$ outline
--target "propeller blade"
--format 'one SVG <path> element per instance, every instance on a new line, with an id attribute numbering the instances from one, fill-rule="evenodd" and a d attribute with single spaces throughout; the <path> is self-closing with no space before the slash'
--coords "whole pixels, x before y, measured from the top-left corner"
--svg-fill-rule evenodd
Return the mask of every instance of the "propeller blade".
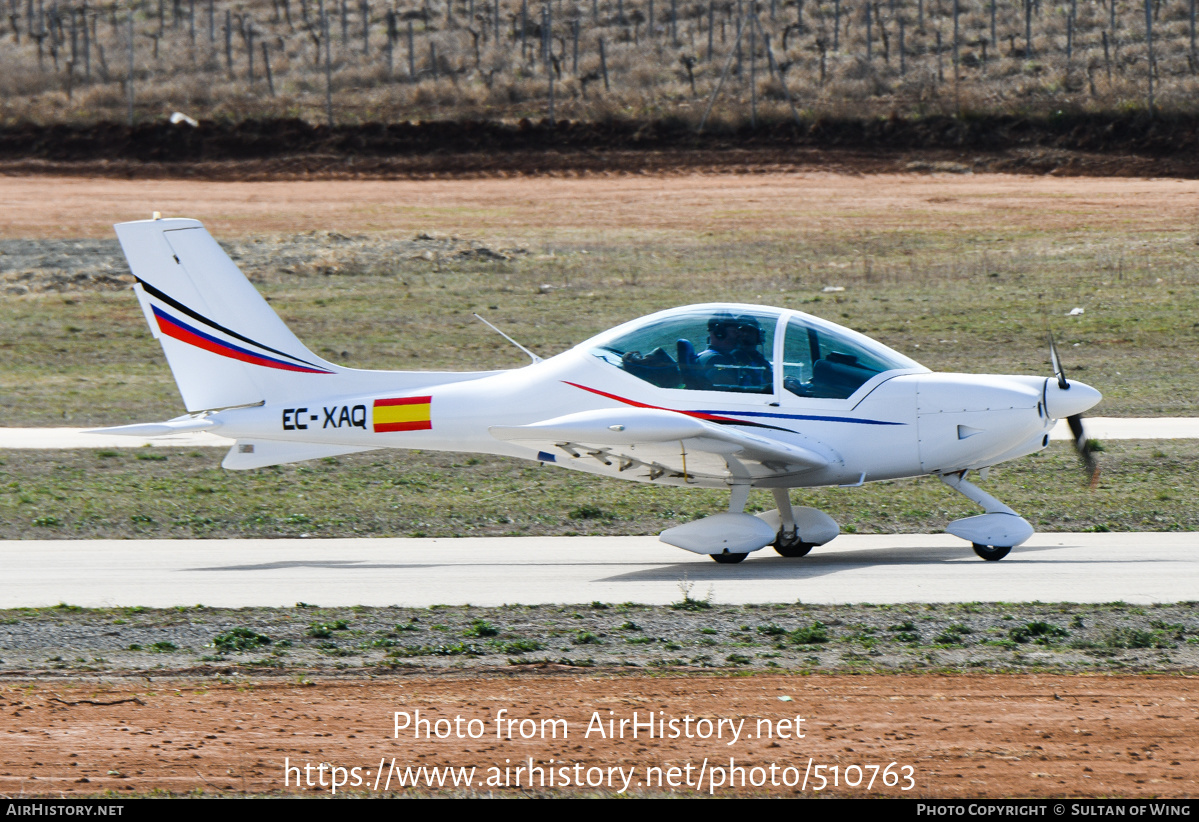
<path id="1" fill-rule="evenodd" d="M 1056 377 L 1059 388 L 1066 389 L 1069 387 L 1053 337 L 1052 332 L 1047 332 L 1047 336 L 1050 352 L 1051 363 L 1054 376 Z"/>
<path id="2" fill-rule="evenodd" d="M 1086 436 L 1083 426 L 1081 414 L 1072 414 L 1067 417 L 1067 422 L 1073 438 L 1073 444 L 1092 488 L 1098 484 L 1099 468 L 1091 442 Z M 1065 374 L 1052 332 L 1047 329 L 1046 334 L 1049 350 L 1053 374 L 1057 381 L 1058 389 L 1067 390 L 1070 386 Z"/>
<path id="3" fill-rule="evenodd" d="M 1095 487 L 1098 481 L 1099 473 L 1099 467 L 1090 440 L 1086 437 L 1083 427 L 1081 414 L 1068 416 L 1067 422 L 1073 437 L 1074 447 L 1079 456 L 1091 486 Z"/>

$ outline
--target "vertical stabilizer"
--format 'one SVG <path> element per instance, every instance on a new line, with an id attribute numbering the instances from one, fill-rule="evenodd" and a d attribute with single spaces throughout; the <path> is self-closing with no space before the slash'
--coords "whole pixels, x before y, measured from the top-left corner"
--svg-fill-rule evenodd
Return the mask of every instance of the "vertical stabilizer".
<path id="1" fill-rule="evenodd" d="M 343 371 L 311 353 L 287 327 L 199 222 L 185 219 L 162 219 L 118 224 L 115 229 L 138 286 L 134 287 L 153 334 L 160 342 L 189 411 L 254 404 L 309 392 L 329 392 L 331 377 Z"/>

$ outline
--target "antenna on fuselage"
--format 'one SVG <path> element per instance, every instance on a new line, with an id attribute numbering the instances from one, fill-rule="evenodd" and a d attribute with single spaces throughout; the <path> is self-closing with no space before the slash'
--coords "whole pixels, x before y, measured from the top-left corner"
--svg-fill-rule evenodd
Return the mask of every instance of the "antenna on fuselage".
<path id="1" fill-rule="evenodd" d="M 477 313 L 473 313 L 474 317 L 499 334 L 531 358 L 533 364 L 537 364 L 543 361 L 543 359 L 516 341 Z"/>

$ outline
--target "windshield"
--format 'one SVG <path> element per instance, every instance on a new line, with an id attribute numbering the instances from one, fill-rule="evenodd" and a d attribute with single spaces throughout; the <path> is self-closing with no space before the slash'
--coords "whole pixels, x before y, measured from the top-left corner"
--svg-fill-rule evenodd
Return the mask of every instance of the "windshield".
<path id="1" fill-rule="evenodd" d="M 919 364 L 866 337 L 831 324 L 815 322 L 812 318 L 794 317 L 787 323 L 783 362 L 783 386 L 789 393 L 804 397 L 846 399 L 877 374 L 892 370 L 920 368 Z"/>

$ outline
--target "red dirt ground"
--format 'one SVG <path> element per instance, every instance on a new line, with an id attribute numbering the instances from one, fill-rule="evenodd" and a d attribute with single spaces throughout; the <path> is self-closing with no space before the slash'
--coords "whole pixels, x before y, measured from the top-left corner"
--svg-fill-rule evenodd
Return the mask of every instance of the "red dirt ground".
<path id="1" fill-rule="evenodd" d="M 391 792 L 397 792 L 404 768 L 455 766 L 476 769 L 471 793 L 529 794 L 528 772 L 515 773 L 531 759 L 546 772 L 530 790 L 535 794 L 567 792 L 616 793 L 624 783 L 612 768 L 632 769 L 628 793 L 823 795 L 879 795 L 913 797 L 1191 797 L 1199 786 L 1199 691 L 1195 679 L 1181 676 L 938 675 L 904 676 L 757 675 L 753 676 L 609 674 L 563 670 L 532 673 L 436 677 L 400 674 L 382 679 L 214 684 L 191 681 L 89 685 L 41 681 L 0 691 L 4 758 L 0 788 L 5 796 L 76 796 L 103 792 L 330 793 L 332 772 L 319 763 L 345 768 L 343 793 L 382 793 L 394 759 Z M 676 720 L 680 739 L 636 737 L 604 738 L 593 721 L 630 720 Z M 449 738 L 415 739 L 411 728 L 395 732 L 397 710 L 427 720 Z M 736 742 L 726 721 L 720 738 L 684 738 L 711 730 L 699 719 L 746 721 Z M 554 739 L 543 720 L 565 720 L 567 737 Z M 531 722 L 498 726 L 513 739 L 497 738 L 497 715 Z M 882 783 L 890 763 L 898 785 Z M 751 738 L 768 727 L 774 739 Z M 417 793 L 450 791 L 421 785 Z M 460 717 L 461 736 L 449 724 Z M 819 772 L 828 782 L 817 791 Z"/>
<path id="2" fill-rule="evenodd" d="M 767 232 L 792 235 L 826 231 L 881 231 L 936 226 L 937 230 L 1065 231 L 1119 228 L 1135 235 L 1193 227 L 1199 217 L 1199 180 L 1116 178 L 1065 178 L 992 174 L 915 174 L 849 175 L 816 170 L 752 174 L 692 174 L 452 180 L 332 180 L 289 182 L 220 182 L 197 180 L 126 180 L 54 176 L 0 177 L 0 238 L 112 238 L 112 223 L 150 217 L 152 212 L 200 219 L 217 238 L 321 230 L 354 233 L 440 231 L 475 237 L 518 235 L 535 237 L 545 231 L 621 236 L 625 232 Z"/>

